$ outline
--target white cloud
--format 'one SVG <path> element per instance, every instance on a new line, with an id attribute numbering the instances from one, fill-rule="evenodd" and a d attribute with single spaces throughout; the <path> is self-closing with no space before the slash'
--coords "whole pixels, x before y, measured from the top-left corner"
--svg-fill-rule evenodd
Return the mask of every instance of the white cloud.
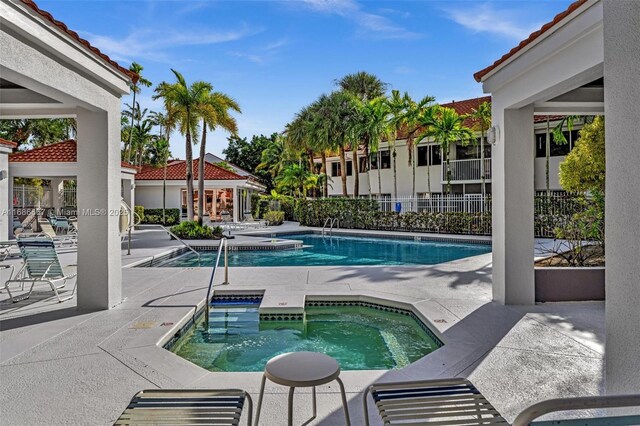
<path id="1" fill-rule="evenodd" d="M 421 37 L 421 34 L 410 31 L 396 24 L 387 17 L 377 14 L 366 12 L 356 0 L 303 0 L 302 3 L 315 12 L 325 13 L 340 16 L 355 23 L 358 36 L 380 39 L 413 39 Z"/>
<path id="2" fill-rule="evenodd" d="M 527 18 L 511 10 L 502 9 L 498 9 L 491 3 L 486 3 L 474 6 L 468 5 L 463 8 L 449 8 L 443 11 L 449 18 L 460 25 L 474 32 L 484 32 L 498 35 L 519 41 L 524 39 L 530 34 L 541 26 L 541 23 L 533 22 L 525 22 Z"/>
<path id="3" fill-rule="evenodd" d="M 274 59 L 283 48 L 290 44 L 290 40 L 284 38 L 267 43 L 260 47 L 253 48 L 250 52 L 234 51 L 228 53 L 232 56 L 246 59 L 257 64 L 261 64 Z"/>
<path id="4" fill-rule="evenodd" d="M 161 62 L 167 62 L 169 58 L 166 50 L 177 47 L 218 44 L 239 40 L 255 34 L 261 31 L 244 26 L 238 29 L 223 31 L 180 31 L 173 29 L 158 30 L 149 28 L 137 30 L 120 39 L 108 36 L 89 33 L 81 34 L 88 39 L 90 43 L 114 59 L 129 62 L 136 59 L 144 59 Z"/>

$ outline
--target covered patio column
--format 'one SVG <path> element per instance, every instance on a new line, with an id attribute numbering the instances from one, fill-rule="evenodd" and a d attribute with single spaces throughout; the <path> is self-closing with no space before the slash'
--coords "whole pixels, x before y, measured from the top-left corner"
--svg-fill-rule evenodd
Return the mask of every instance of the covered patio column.
<path id="1" fill-rule="evenodd" d="M 499 303 L 513 305 L 526 305 L 534 303 L 534 268 L 533 264 L 534 248 L 534 180 L 533 105 L 517 109 L 506 109 L 500 102 L 500 97 L 494 95 L 492 110 L 493 123 L 499 130 L 499 137 L 493 150 L 493 167 L 492 188 L 493 210 L 492 216 L 493 238 L 493 299 Z"/>
<path id="2" fill-rule="evenodd" d="M 121 302 L 121 248 L 119 234 L 119 220 L 121 187 L 120 140 L 120 100 L 114 97 L 107 111 L 91 111 L 81 108 L 77 109 L 77 139 L 78 181 L 77 186 L 79 233 L 78 244 L 78 309 L 108 309 Z"/>
<path id="3" fill-rule="evenodd" d="M 606 210 L 605 214 L 606 244 L 606 345 L 605 355 L 606 369 L 605 377 L 607 394 L 636 393 L 640 391 L 640 370 L 638 366 L 640 341 L 640 263 L 638 258 L 640 251 L 640 174 L 637 169 L 640 162 L 640 139 L 638 135 L 640 116 L 637 103 L 640 98 L 640 30 L 640 2 L 633 0 L 604 0 L 604 55 L 606 159 Z"/>

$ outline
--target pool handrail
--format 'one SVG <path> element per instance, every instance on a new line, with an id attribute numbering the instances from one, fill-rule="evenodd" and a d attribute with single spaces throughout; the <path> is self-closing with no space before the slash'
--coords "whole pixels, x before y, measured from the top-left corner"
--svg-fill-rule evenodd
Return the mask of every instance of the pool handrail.
<path id="1" fill-rule="evenodd" d="M 327 224 L 328 226 L 329 224 L 329 235 L 332 236 L 332 230 L 334 227 L 339 228 L 339 220 L 338 218 L 334 218 L 328 217 L 325 221 L 325 222 L 322 229 L 322 233 L 323 237 L 326 233 Z"/>
<path id="2" fill-rule="evenodd" d="M 167 228 L 164 226 L 160 224 L 145 224 L 141 225 L 136 225 L 142 227 L 147 227 L 154 226 L 159 227 L 166 232 L 172 237 L 178 241 L 182 244 L 190 251 L 196 255 L 198 262 L 198 266 L 200 266 L 201 265 L 200 260 L 200 253 L 172 232 Z"/>
<path id="3" fill-rule="evenodd" d="M 205 325 L 208 331 L 209 327 L 209 314 L 212 295 L 213 284 L 214 282 L 217 269 L 221 255 L 223 246 L 225 250 L 225 279 L 223 284 L 229 284 L 228 277 L 228 247 L 227 238 L 223 236 L 220 241 L 217 251 L 216 259 L 213 265 L 212 271 L 209 282 L 207 294 L 205 302 L 206 303 L 205 310 Z"/>

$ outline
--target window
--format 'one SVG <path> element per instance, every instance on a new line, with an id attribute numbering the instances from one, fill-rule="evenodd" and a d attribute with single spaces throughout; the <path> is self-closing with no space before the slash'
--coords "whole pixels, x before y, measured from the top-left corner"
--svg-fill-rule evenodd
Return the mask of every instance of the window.
<path id="1" fill-rule="evenodd" d="M 561 144 L 554 141 L 553 134 L 550 134 L 550 155 L 551 157 L 567 155 L 573 148 L 578 137 L 578 130 L 573 130 L 571 131 L 564 131 L 563 134 L 568 143 Z M 536 157 L 541 158 L 546 157 L 546 133 L 539 133 L 535 135 L 536 153 Z"/>
<path id="2" fill-rule="evenodd" d="M 370 169 L 373 170 L 377 170 L 378 166 L 377 164 L 378 160 L 378 154 L 376 153 L 371 153 L 370 156 Z"/>
<path id="3" fill-rule="evenodd" d="M 382 150 L 384 151 L 380 151 L 381 163 L 381 169 L 389 169 L 391 166 L 391 158 L 390 151 L 388 150 Z"/>
<path id="4" fill-rule="evenodd" d="M 347 172 L 346 175 L 349 176 L 353 175 L 353 164 L 352 160 L 347 160 L 346 164 L 346 168 Z"/>
<path id="5" fill-rule="evenodd" d="M 358 158 L 359 162 L 359 172 L 362 173 L 366 173 L 367 171 L 367 158 L 363 156 L 362 156 Z"/>
<path id="6" fill-rule="evenodd" d="M 439 145 L 427 145 L 423 146 L 419 146 L 417 151 L 417 166 L 437 165 L 441 164 L 440 147 Z"/>
<path id="7" fill-rule="evenodd" d="M 338 162 L 332 162 L 331 165 L 331 175 L 332 177 L 336 177 L 341 176 L 341 172 L 340 163 Z"/>

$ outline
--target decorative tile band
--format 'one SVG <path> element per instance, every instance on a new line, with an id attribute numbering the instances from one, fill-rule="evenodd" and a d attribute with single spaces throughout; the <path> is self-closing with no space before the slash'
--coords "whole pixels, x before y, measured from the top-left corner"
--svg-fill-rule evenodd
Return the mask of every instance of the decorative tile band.
<path id="1" fill-rule="evenodd" d="M 264 314 L 260 314 L 260 321 L 304 321 L 305 318 L 304 313 L 266 313 Z"/>
<path id="2" fill-rule="evenodd" d="M 308 301 L 305 303 L 305 307 L 319 307 L 342 306 L 347 306 L 366 307 L 387 312 L 391 312 L 411 317 L 431 339 L 435 342 L 438 347 L 442 347 L 444 344 L 422 320 L 411 310 L 404 309 L 375 303 L 356 300 L 330 301 L 325 300 L 319 301 Z"/>
<path id="3" fill-rule="evenodd" d="M 261 303 L 263 296 L 262 294 L 226 294 L 218 295 L 214 294 L 212 301 L 212 305 L 220 304 L 221 305 L 238 303 L 253 304 L 258 305 Z"/>
<path id="4" fill-rule="evenodd" d="M 277 245 L 255 244 L 257 245 L 245 244 L 236 246 L 232 245 L 228 245 L 228 251 L 263 251 L 284 250 L 288 250 L 302 248 L 303 245 L 302 242 L 293 242 L 293 241 L 289 243 L 282 243 Z M 193 245 L 191 247 L 198 251 L 217 251 L 218 247 L 217 246 L 203 245 Z"/>

